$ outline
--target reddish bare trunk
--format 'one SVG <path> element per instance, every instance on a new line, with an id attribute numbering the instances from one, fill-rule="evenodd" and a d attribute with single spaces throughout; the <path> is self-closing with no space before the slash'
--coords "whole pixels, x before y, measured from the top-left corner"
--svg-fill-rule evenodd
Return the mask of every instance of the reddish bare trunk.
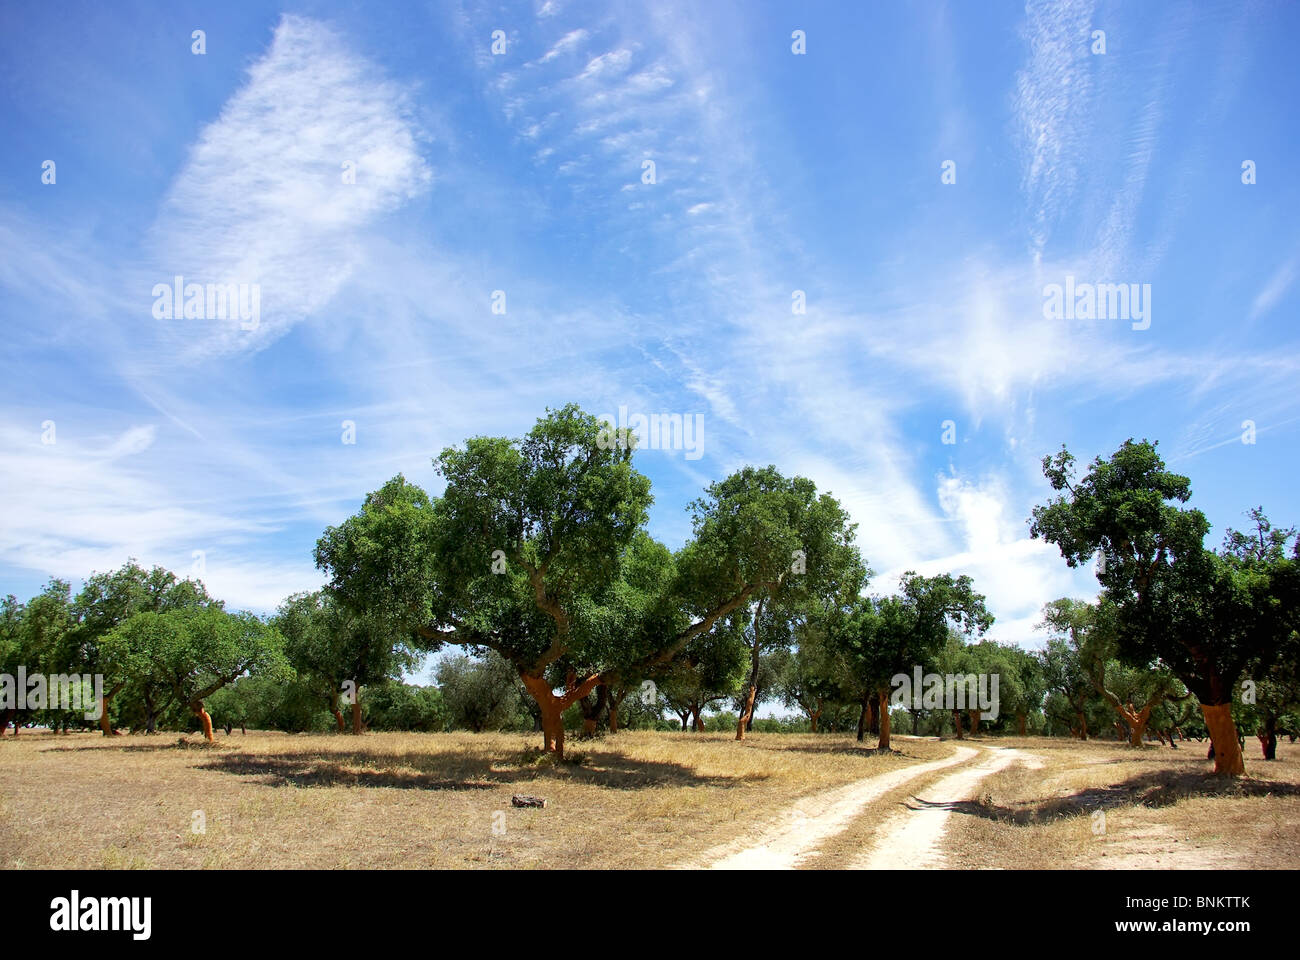
<path id="1" fill-rule="evenodd" d="M 888 698 L 889 692 L 888 688 L 882 688 L 879 694 L 879 737 L 877 750 L 890 750 L 890 712 L 888 708 Z"/>
<path id="2" fill-rule="evenodd" d="M 338 708 L 336 704 L 331 709 L 336 721 L 337 732 L 342 733 L 346 732 L 347 726 L 342 713 Z"/>
<path id="3" fill-rule="evenodd" d="M 953 709 L 953 715 L 955 727 L 955 733 L 956 739 L 964 739 L 962 725 L 962 720 L 960 710 Z"/>
<path id="4" fill-rule="evenodd" d="M 968 714 L 970 727 L 970 732 L 972 736 L 977 736 L 979 732 L 979 725 L 980 711 L 977 709 L 968 710 Z"/>
<path id="5" fill-rule="evenodd" d="M 873 713 L 869 696 L 863 696 L 857 730 L 857 740 L 860 742 L 864 741 L 867 732 L 873 724 Z"/>
<path id="6" fill-rule="evenodd" d="M 751 683 L 747 690 L 746 697 L 741 715 L 738 720 L 737 729 L 735 740 L 742 741 L 745 739 L 745 734 L 752 716 L 757 689 L 755 685 Z"/>
<path id="7" fill-rule="evenodd" d="M 627 695 L 627 688 L 623 687 L 624 692 L 621 695 L 615 696 L 612 690 L 609 698 L 608 725 L 609 733 L 613 734 L 619 731 L 619 711 L 623 702 Z"/>
<path id="8" fill-rule="evenodd" d="M 1129 724 L 1130 740 L 1130 745 L 1136 747 L 1142 747 L 1146 726 L 1145 720 L 1142 722 L 1133 722 Z"/>
<path id="9" fill-rule="evenodd" d="M 352 729 L 352 735 L 359 735 L 363 732 L 363 728 L 361 706 L 359 698 L 359 689 L 353 696 L 353 701 L 351 707 Z"/>
<path id="10" fill-rule="evenodd" d="M 103 696 L 100 702 L 100 717 L 99 719 L 102 733 L 106 736 L 112 736 L 117 735 L 117 731 L 113 730 L 109 714 L 109 696 Z"/>
<path id="11" fill-rule="evenodd" d="M 1236 728 L 1231 715 L 1231 704 L 1208 705 L 1200 704 L 1201 708 L 1211 740 L 1215 763 L 1214 773 L 1232 776 L 1240 776 L 1245 774 L 1244 761 Z"/>
<path id="12" fill-rule="evenodd" d="M 545 751 L 555 753 L 558 759 L 563 759 L 564 745 L 563 713 L 567 708 L 590 692 L 599 681 L 599 675 L 594 675 L 579 683 L 571 677 L 564 695 L 557 697 L 543 676 L 520 672 L 520 677 L 526 688 L 533 697 L 539 708 Z"/>
<path id="13" fill-rule="evenodd" d="M 1017 725 L 1018 735 L 1022 736 L 1022 737 L 1027 735 L 1027 718 L 1025 712 L 1018 712 L 1016 716 L 1017 718 Z"/>
<path id="14" fill-rule="evenodd" d="M 1265 719 L 1264 727 L 1257 734 L 1265 760 L 1276 760 L 1276 748 L 1277 744 L 1276 727 L 1276 717 L 1270 716 Z"/>
<path id="15" fill-rule="evenodd" d="M 214 742 L 213 726 L 211 717 L 206 710 L 203 702 L 199 701 L 191 705 L 191 709 L 194 715 L 200 719 L 206 740 L 210 742 Z"/>
<path id="16" fill-rule="evenodd" d="M 561 757 L 563 756 L 564 734 L 562 717 L 563 709 L 558 698 L 554 694 L 549 684 L 543 678 L 521 673 L 521 679 L 539 707 L 545 752 L 556 752 Z"/>

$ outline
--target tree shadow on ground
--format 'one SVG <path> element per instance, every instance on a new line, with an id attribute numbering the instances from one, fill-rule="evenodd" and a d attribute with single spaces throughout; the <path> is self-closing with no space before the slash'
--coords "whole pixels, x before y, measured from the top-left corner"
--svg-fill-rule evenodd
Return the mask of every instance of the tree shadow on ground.
<path id="1" fill-rule="evenodd" d="M 907 742 L 900 743 L 896 741 L 893 747 L 882 749 L 875 745 L 876 738 L 872 737 L 863 742 L 854 741 L 812 745 L 782 746 L 771 748 L 783 753 L 797 752 L 818 755 L 860 756 L 864 757 L 875 756 L 885 756 L 922 761 L 940 759 L 933 756 L 924 756 L 907 751 Z"/>
<path id="2" fill-rule="evenodd" d="M 1139 774 L 1118 784 L 1081 790 L 1068 796 L 1004 805 L 995 804 L 988 793 L 979 799 L 950 802 L 931 802 L 914 796 L 904 805 L 913 810 L 942 809 L 1017 826 L 1032 826 L 1075 817 L 1090 816 L 1096 811 L 1132 805 L 1154 808 L 1167 807 L 1188 799 L 1206 797 L 1300 797 L 1300 784 L 1247 778 L 1235 779 L 1213 774 L 1162 770 Z"/>
<path id="3" fill-rule="evenodd" d="M 192 740 L 181 737 L 170 742 L 126 742 L 115 739 L 77 745 L 71 744 L 42 747 L 39 752 L 46 753 L 54 752 L 113 751 L 128 753 L 143 753 L 190 750 L 219 750 L 235 748 L 234 744 L 227 744 L 220 740 L 210 743 L 202 739 Z"/>
<path id="4" fill-rule="evenodd" d="M 504 785 L 555 782 L 584 783 L 611 789 L 633 790 L 667 786 L 739 786 L 741 779 L 698 775 L 689 767 L 667 762 L 638 760 L 619 753 L 577 754 L 558 762 L 526 752 L 511 758 L 432 752 L 413 752 L 379 755 L 362 751 L 320 753 L 228 754 L 198 765 L 202 769 L 252 778 L 266 785 L 306 787 L 351 786 L 429 790 L 491 790 Z"/>

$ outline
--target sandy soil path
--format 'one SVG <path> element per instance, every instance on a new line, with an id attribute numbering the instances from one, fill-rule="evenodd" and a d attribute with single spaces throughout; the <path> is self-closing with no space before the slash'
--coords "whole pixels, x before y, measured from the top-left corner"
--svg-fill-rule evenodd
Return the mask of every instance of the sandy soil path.
<path id="1" fill-rule="evenodd" d="M 791 869 L 816 851 L 825 840 L 843 830 L 868 804 L 912 779 L 934 771 L 970 761 L 978 751 L 967 747 L 957 746 L 953 755 L 944 759 L 915 765 L 862 780 L 803 799 L 766 825 L 756 837 L 707 852 L 701 857 L 702 865 L 717 869 Z"/>
<path id="2" fill-rule="evenodd" d="M 979 760 L 936 782 L 924 791 L 925 798 L 915 797 L 905 810 L 887 820 L 878 831 L 875 842 L 865 854 L 849 866 L 854 869 L 933 869 L 945 866 L 941 843 L 953 806 L 969 800 L 981 780 L 1019 761 L 1033 767 L 1042 767 L 1042 760 L 1035 755 L 1008 748 L 994 748 L 985 751 Z"/>

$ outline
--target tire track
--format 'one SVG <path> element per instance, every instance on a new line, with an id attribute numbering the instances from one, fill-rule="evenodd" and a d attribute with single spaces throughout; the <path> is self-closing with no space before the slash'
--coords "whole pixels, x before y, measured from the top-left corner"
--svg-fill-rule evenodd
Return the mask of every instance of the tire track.
<path id="1" fill-rule="evenodd" d="M 925 791 L 927 798 L 914 797 L 915 803 L 882 825 L 870 850 L 850 864 L 850 869 L 933 869 L 943 867 L 945 859 L 941 844 L 949 818 L 955 806 L 968 800 L 981 781 L 1017 762 L 1042 767 L 1041 758 L 1012 748 L 989 749 L 981 760 L 937 781 Z"/>
<path id="2" fill-rule="evenodd" d="M 842 831 L 867 805 L 912 779 L 934 771 L 966 762 L 976 755 L 976 749 L 957 746 L 952 756 L 874 776 L 802 799 L 764 827 L 759 834 L 740 844 L 732 844 L 706 852 L 702 857 L 703 865 L 713 869 L 792 869 L 815 852 L 826 839 Z"/>

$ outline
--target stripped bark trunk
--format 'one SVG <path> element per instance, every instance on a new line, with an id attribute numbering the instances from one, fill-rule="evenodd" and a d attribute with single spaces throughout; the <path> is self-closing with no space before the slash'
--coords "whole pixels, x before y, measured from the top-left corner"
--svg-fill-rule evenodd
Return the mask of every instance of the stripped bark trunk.
<path id="1" fill-rule="evenodd" d="M 619 728 L 619 712 L 622 703 L 630 690 L 625 684 L 621 688 L 621 692 L 615 692 L 611 690 L 609 699 L 608 718 L 608 729 L 611 734 L 618 732 Z"/>
<path id="2" fill-rule="evenodd" d="M 1018 735 L 1023 737 L 1027 735 L 1027 717 L 1024 711 L 1018 711 L 1016 715 L 1017 721 L 1017 727 Z"/>
<path id="3" fill-rule="evenodd" d="M 108 736 L 118 735 L 112 726 L 109 716 L 109 705 L 112 699 L 121 689 L 123 685 L 118 683 L 112 690 L 103 693 L 100 700 L 100 724 L 103 735 Z"/>
<path id="4" fill-rule="evenodd" d="M 537 674 L 520 672 L 521 680 L 538 705 L 540 711 L 544 746 L 545 752 L 554 752 L 559 760 L 564 758 L 564 745 L 563 713 L 569 706 L 589 693 L 599 681 L 599 674 L 593 675 L 580 683 L 571 680 L 563 695 L 557 697 L 540 670 Z"/>
<path id="5" fill-rule="evenodd" d="M 956 739 L 964 739 L 962 726 L 962 722 L 960 710 L 955 709 L 952 711 L 955 725 L 955 733 Z"/>
<path id="6" fill-rule="evenodd" d="M 203 701 L 196 701 L 189 706 L 194 715 L 199 718 L 202 725 L 204 736 L 210 742 L 214 741 L 212 720 L 205 708 Z"/>
<path id="7" fill-rule="evenodd" d="M 970 728 L 970 732 L 972 736 L 977 736 L 979 732 L 979 725 L 980 711 L 977 709 L 970 709 L 968 713 Z"/>
<path id="8" fill-rule="evenodd" d="M 1210 735 L 1216 774 L 1225 774 L 1229 776 L 1239 776 L 1245 773 L 1244 761 L 1236 728 L 1231 715 L 1231 703 L 1209 705 L 1201 703 L 1201 709 Z"/>
<path id="9" fill-rule="evenodd" d="M 1256 735 L 1260 741 L 1264 760 L 1276 760 L 1277 737 L 1276 732 L 1276 717 L 1270 715 L 1265 718 L 1264 729 Z"/>
<path id="10" fill-rule="evenodd" d="M 818 733 L 818 722 L 824 708 L 822 700 L 817 700 L 817 710 L 809 712 L 810 724 L 810 729 L 813 734 Z"/>
<path id="11" fill-rule="evenodd" d="M 882 688 L 879 692 L 879 702 L 881 706 L 878 711 L 879 717 L 879 736 L 877 750 L 890 750 L 890 715 L 888 707 L 889 688 Z"/>
<path id="12" fill-rule="evenodd" d="M 757 692 L 757 686 L 752 683 L 748 686 L 741 715 L 738 720 L 735 740 L 743 741 L 750 724 Z"/>

